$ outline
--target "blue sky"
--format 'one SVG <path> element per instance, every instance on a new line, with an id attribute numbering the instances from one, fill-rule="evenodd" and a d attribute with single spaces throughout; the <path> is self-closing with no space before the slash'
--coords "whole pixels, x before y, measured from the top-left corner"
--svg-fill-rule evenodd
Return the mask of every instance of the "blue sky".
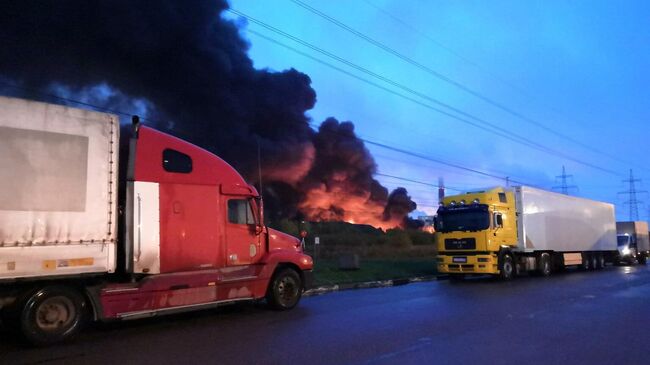
<path id="1" fill-rule="evenodd" d="M 461 122 L 356 79 L 253 34 L 257 32 L 402 94 L 406 93 L 303 46 L 250 21 L 242 27 L 242 35 L 251 42 L 250 54 L 256 68 L 282 70 L 293 67 L 309 75 L 319 100 L 309 115 L 318 124 L 330 116 L 354 122 L 358 136 L 415 152 L 434 158 L 550 189 L 560 183 L 557 179 L 563 164 L 573 177 L 570 184 L 580 187 L 575 195 L 616 203 L 618 220 L 628 219 L 628 208 L 622 204 L 627 197 L 616 193 L 629 187 L 621 181 L 633 170 L 646 184 L 650 183 L 647 141 L 650 133 L 650 70 L 650 3 L 643 1 L 439 1 L 409 0 L 303 1 L 310 6 L 378 41 L 406 57 L 521 115 L 517 117 L 382 50 L 289 0 L 262 1 L 248 0 L 231 0 L 232 8 L 428 97 L 409 96 L 426 104 L 435 99 L 499 127 L 501 131 L 522 136 L 552 151 L 548 153 L 512 141 Z M 442 176 L 447 186 L 464 190 L 504 184 L 503 180 L 495 179 L 369 145 L 381 173 L 434 183 Z M 377 176 L 386 187 L 406 186 L 421 210 L 432 213 L 437 203 L 437 192 L 433 187 Z M 639 205 L 640 219 L 648 219 L 647 205 Z M 612 171 L 606 172 L 579 162 Z M 568 137 L 562 138 L 547 129 Z M 650 200 L 641 194 L 639 200 Z"/>

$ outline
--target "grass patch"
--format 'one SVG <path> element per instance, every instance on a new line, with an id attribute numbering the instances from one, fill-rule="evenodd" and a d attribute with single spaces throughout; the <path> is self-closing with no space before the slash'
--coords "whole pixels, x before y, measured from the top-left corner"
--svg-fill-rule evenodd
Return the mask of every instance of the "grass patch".
<path id="1" fill-rule="evenodd" d="M 338 270 L 338 262 L 335 260 L 317 260 L 314 265 L 314 282 L 315 286 L 340 284 L 393 279 L 401 279 L 420 276 L 428 276 L 436 274 L 435 258 L 423 259 L 418 258 L 398 259 L 362 259 L 360 263 L 360 269 L 352 271 Z"/>

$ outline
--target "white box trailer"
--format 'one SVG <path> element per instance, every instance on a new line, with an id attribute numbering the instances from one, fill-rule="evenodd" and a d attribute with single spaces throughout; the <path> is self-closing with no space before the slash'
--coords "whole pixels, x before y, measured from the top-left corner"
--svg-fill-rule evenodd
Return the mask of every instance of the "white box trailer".
<path id="1" fill-rule="evenodd" d="M 53 275 L 58 276 L 114 272 L 116 265 L 116 240 L 119 121 L 117 116 L 74 108 L 6 97 L 0 97 L 0 201 L 0 280 Z"/>
<path id="2" fill-rule="evenodd" d="M 617 245 L 615 212 L 612 204 L 547 191 L 526 186 L 515 187 L 515 198 L 517 211 L 521 222 L 518 226 L 518 249 L 526 252 L 539 251 L 570 252 L 601 251 L 617 251 Z"/>

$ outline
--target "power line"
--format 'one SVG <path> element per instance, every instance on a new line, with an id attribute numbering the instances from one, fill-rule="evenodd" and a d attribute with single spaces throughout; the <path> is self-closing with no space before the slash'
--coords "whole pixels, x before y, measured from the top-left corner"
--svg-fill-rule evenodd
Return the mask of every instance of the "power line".
<path id="1" fill-rule="evenodd" d="M 439 166 L 436 166 L 437 171 L 443 171 L 450 174 L 457 176 L 478 178 L 488 180 L 494 180 L 494 177 L 482 176 L 478 176 L 474 173 L 457 171 L 456 169 L 452 168 L 447 168 Z M 419 167 L 423 166 L 421 162 L 412 161 L 406 161 L 402 159 L 391 157 L 385 154 L 374 152 L 373 157 L 377 160 L 384 160 L 395 161 L 401 164 L 406 164 Z M 494 174 L 498 174 L 502 177 L 498 180 L 504 180 L 503 176 L 512 175 L 507 172 L 490 168 L 489 172 Z M 419 153 L 424 154 L 424 153 L 417 151 L 413 151 Z M 457 163 L 462 165 L 462 163 L 455 162 Z M 484 184 L 480 186 L 484 186 Z"/>
<path id="2" fill-rule="evenodd" d="M 442 185 L 438 185 L 407 178 L 386 174 L 376 172 L 375 175 L 380 176 L 387 177 L 395 179 L 404 181 L 411 182 L 424 185 L 429 186 L 436 188 L 441 188 Z M 446 187 L 442 186 L 444 188 L 460 192 L 466 191 L 458 188 Z"/>
<path id="3" fill-rule="evenodd" d="M 97 110 L 130 117 L 134 114 L 131 113 L 127 113 L 112 109 L 91 104 L 83 101 L 75 100 L 60 96 L 50 93 L 39 90 L 37 90 L 6 82 L 0 80 L 0 84 L 6 87 L 24 91 L 26 92 L 39 94 L 42 96 L 56 100 L 72 103 L 89 107 Z M 143 118 L 140 119 L 144 120 Z"/>
<path id="4" fill-rule="evenodd" d="M 379 12 L 390 18 L 394 21 L 409 29 L 419 35 L 433 44 L 466 63 L 472 66 L 483 73 L 509 87 L 525 97 L 534 101 L 539 102 L 538 98 L 534 97 L 529 92 L 505 79 L 496 73 L 493 72 L 474 61 L 457 52 L 450 47 L 435 39 L 428 34 L 419 29 L 408 22 L 398 17 L 369 0 L 364 0 L 364 2 Z M 605 154 L 601 151 L 594 151 L 607 156 L 619 162 L 626 162 L 611 155 Z M 556 114 L 562 114 L 561 112 L 549 105 L 544 105 L 549 109 Z M 590 146 L 587 147 L 596 150 Z M 582 143 L 581 146 L 585 147 Z"/>
<path id="5" fill-rule="evenodd" d="M 357 135 L 356 138 L 365 143 L 410 156 L 444 165 L 458 169 L 501 180 L 508 179 L 501 176 L 471 168 L 454 163 L 447 162 L 439 159 L 434 158 L 415 152 L 399 147 L 393 146 L 363 138 Z M 509 180 L 522 185 L 534 186 L 535 188 L 536 185 L 516 180 Z M 323 130 L 326 132 L 337 134 L 344 136 L 347 136 L 335 131 Z M 320 130 L 316 124 L 312 122 L 308 123 L 313 127 Z"/>
<path id="6" fill-rule="evenodd" d="M 504 79 L 500 76 L 482 66 L 457 52 L 453 48 L 449 47 L 412 25 L 370 1 L 371 0 L 364 0 L 364 2 L 386 16 L 424 38 L 435 45 L 475 68 L 488 75 L 492 78 L 525 95 L 528 96 L 524 90 L 508 81 Z"/>
<path id="7" fill-rule="evenodd" d="M 103 107 L 82 101 L 60 96 L 54 94 L 1 81 L 0 80 L 0 85 L 25 91 L 68 103 L 82 105 L 97 110 L 125 116 L 129 117 L 133 115 L 133 114 L 113 109 Z M 442 186 L 413 179 L 399 176 L 375 172 L 374 175 L 422 185 L 429 186 L 440 189 Z M 394 148 L 388 145 L 361 138 L 357 136 L 356 138 L 364 142 L 364 143 L 373 144 L 383 148 L 388 148 L 394 151 L 398 151 L 402 153 L 410 154 L 409 151 Z M 492 177 L 499 178 L 497 175 L 490 175 L 473 169 L 465 168 L 466 170 Z M 463 192 L 464 190 L 447 186 L 446 188 L 454 191 Z M 430 160 L 424 156 L 415 154 L 411 154 L 413 156 Z M 155 123 L 159 122 L 150 119 L 140 118 L 144 121 L 149 121 Z M 430 206 L 422 204 L 418 204 L 417 206 L 437 208 L 434 206 Z M 323 130 L 327 132 L 336 133 L 335 131 Z M 451 166 L 460 167 L 452 164 L 448 164 Z M 442 160 L 438 162 L 445 164 Z M 412 199 L 422 200 L 414 197 Z"/>
<path id="8" fill-rule="evenodd" d="M 303 56 L 311 59 L 345 74 L 407 100 L 444 115 L 522 145 L 536 149 L 546 153 L 567 159 L 575 162 L 616 176 L 621 176 L 617 172 L 578 159 L 543 145 L 525 137 L 504 129 L 492 123 L 468 113 L 408 87 L 351 62 L 343 58 L 309 43 L 301 39 L 234 9 L 229 9 L 229 11 L 269 30 L 292 40 L 360 71 L 412 94 L 444 107 L 464 116 L 488 126 L 484 126 L 471 121 L 407 96 L 363 78 L 294 48 L 249 28 L 248 32 Z"/>
<path id="9" fill-rule="evenodd" d="M 404 149 L 373 141 L 356 136 L 356 138 L 366 143 L 393 151 L 434 162 L 481 175 L 503 180 L 503 177 L 459 165 L 458 164 L 450 163 L 437 159 L 430 158 L 424 155 L 412 152 Z M 64 97 L 38 90 L 2 81 L 0 81 L 0 85 L 4 85 L 5 87 L 14 88 L 44 96 L 69 103 L 77 104 L 89 107 L 97 110 L 104 111 L 129 117 L 133 115 L 132 114 L 91 104 L 86 102 Z M 405 181 L 410 181 L 425 184 L 429 184 L 419 181 L 398 177 Z M 144 121 L 149 121 L 155 124 L 161 123 L 151 119 L 140 118 Z M 335 131 L 323 130 L 326 132 L 344 135 Z M 308 125 L 318 129 L 318 126 L 312 122 Z M 517 182 L 523 185 L 534 185 L 521 182 Z M 382 175 L 385 176 L 392 176 L 390 175 Z"/>
<path id="10" fill-rule="evenodd" d="M 580 146 L 591 151 L 608 157 L 621 162 L 625 162 L 617 157 L 597 149 L 585 143 L 578 141 L 547 126 L 507 106 L 476 91 L 453 79 L 413 59 L 349 26 L 333 17 L 299 0 L 290 0 L 295 4 L 305 9 L 339 27 L 392 55 L 414 66 L 439 79 L 458 88 L 483 101 L 501 110 L 526 122 L 534 125 L 550 133 Z"/>

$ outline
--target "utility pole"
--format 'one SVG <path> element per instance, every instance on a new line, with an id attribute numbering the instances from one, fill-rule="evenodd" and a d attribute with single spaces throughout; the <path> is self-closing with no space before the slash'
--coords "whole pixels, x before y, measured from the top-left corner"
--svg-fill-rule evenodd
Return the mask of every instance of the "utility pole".
<path id="1" fill-rule="evenodd" d="M 438 200 L 440 204 L 444 199 L 445 195 L 445 190 L 444 181 L 443 177 L 439 177 L 438 182 Z"/>
<path id="2" fill-rule="evenodd" d="M 638 205 L 644 202 L 637 200 L 637 193 L 648 193 L 644 190 L 640 191 L 636 190 L 635 183 L 639 183 L 643 180 L 637 178 L 637 179 L 634 178 L 632 169 L 630 169 L 630 175 L 629 179 L 621 180 L 625 183 L 629 183 L 629 189 L 626 191 L 620 192 L 617 194 L 625 194 L 629 195 L 629 199 L 623 203 L 629 206 L 629 221 L 636 221 L 639 219 L 638 210 Z"/>
<path id="3" fill-rule="evenodd" d="M 575 185 L 568 185 L 567 182 L 567 178 L 573 178 L 573 175 L 567 175 L 566 172 L 564 164 L 562 167 L 562 174 L 555 177 L 560 180 L 560 184 L 559 186 L 555 186 L 551 189 L 555 190 L 559 189 L 562 194 L 566 195 L 570 195 L 569 192 L 570 189 L 574 189 L 578 190 L 578 187 Z"/>

